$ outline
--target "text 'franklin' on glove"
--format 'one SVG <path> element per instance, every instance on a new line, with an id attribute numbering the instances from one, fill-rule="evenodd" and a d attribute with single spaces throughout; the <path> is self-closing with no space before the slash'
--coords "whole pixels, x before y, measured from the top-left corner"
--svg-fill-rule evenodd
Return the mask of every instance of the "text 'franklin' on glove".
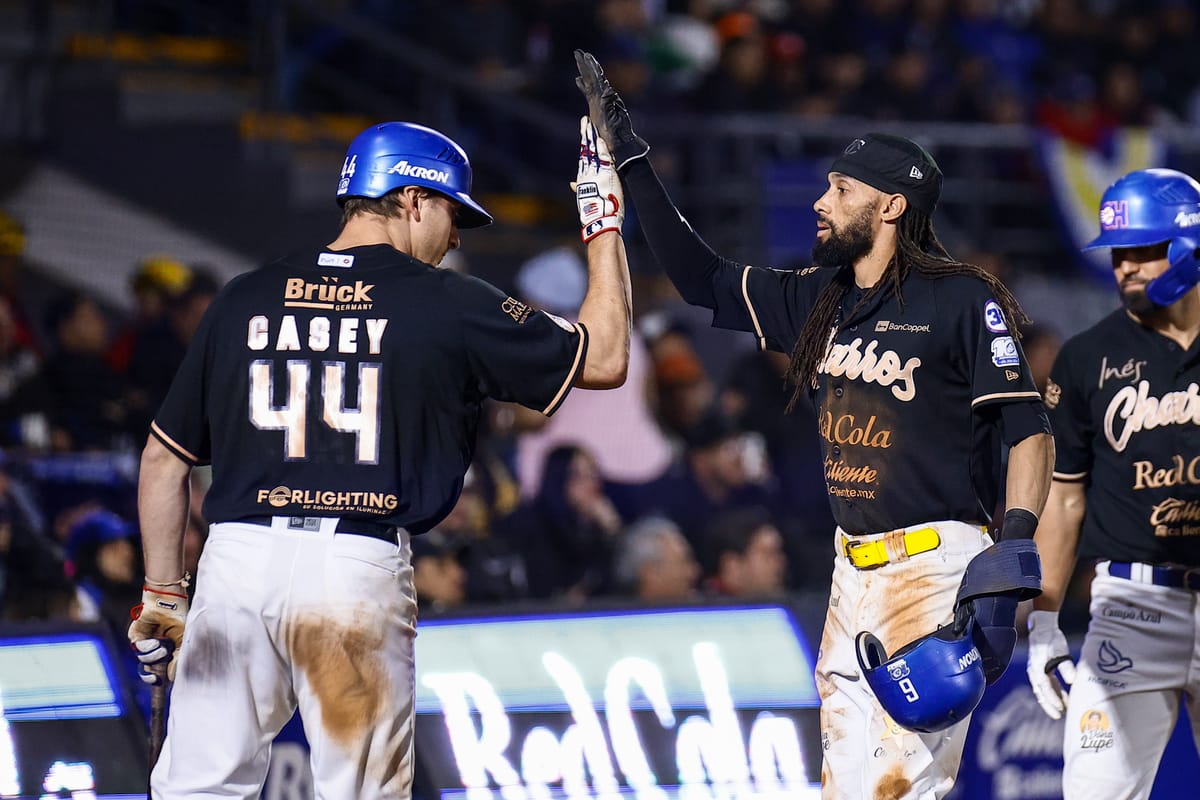
<path id="1" fill-rule="evenodd" d="M 1066 638 L 1059 626 L 1059 613 L 1050 611 L 1032 610 L 1028 619 L 1029 632 L 1027 674 L 1037 700 L 1045 713 L 1053 719 L 1060 719 L 1065 711 L 1067 694 L 1076 677 L 1076 667 L 1071 659 Z"/>
<path id="2" fill-rule="evenodd" d="M 581 139 L 577 177 L 572 186 L 575 192 L 581 227 L 581 237 L 584 242 L 588 242 L 603 233 L 610 231 L 620 233 L 625 213 L 625 208 L 621 184 L 616 172 L 608 146 L 585 115 L 580 120 Z"/>
<path id="3" fill-rule="evenodd" d="M 579 75 L 576 79 L 576 85 L 587 99 L 590 119 L 597 129 L 600 136 L 610 146 L 618 171 L 634 160 L 646 156 L 650 149 L 648 143 L 634 132 L 628 111 L 622 99 L 610 83 L 596 59 L 589 53 L 577 49 L 574 54 Z"/>
<path id="4" fill-rule="evenodd" d="M 162 681 L 161 675 L 162 667 L 166 667 L 166 679 L 173 682 L 178 656 L 183 643 L 185 623 L 189 605 L 185 587 L 175 591 L 166 591 L 145 586 L 143 590 L 142 603 L 131 610 L 132 622 L 128 630 L 128 637 L 139 663 L 140 679 L 147 684 L 156 685 Z"/>

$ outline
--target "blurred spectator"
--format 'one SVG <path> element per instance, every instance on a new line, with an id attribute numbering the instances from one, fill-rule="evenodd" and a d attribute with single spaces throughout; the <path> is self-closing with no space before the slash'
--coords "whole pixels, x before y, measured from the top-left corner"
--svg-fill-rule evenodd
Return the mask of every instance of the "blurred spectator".
<path id="1" fill-rule="evenodd" d="M 52 396 L 41 371 L 41 358 L 31 344 L 20 344 L 17 324 L 8 300 L 0 295 L 0 446 L 44 450 L 49 446 L 49 422 L 46 412 Z"/>
<path id="2" fill-rule="evenodd" d="M 141 585 L 137 577 L 141 574 L 134 526 L 109 510 L 95 509 L 76 519 L 70 527 L 67 542 L 69 571 L 78 589 L 82 615 L 86 618 L 104 621 L 116 635 L 122 638 L 129 623 L 129 611 L 141 597 Z"/>
<path id="3" fill-rule="evenodd" d="M 713 383 L 686 333 L 679 328 L 670 328 L 652 340 L 651 348 L 658 399 L 658 418 L 664 429 L 678 438 L 684 438 L 687 431 L 694 427 L 712 404 L 715 392 Z"/>
<path id="4" fill-rule="evenodd" d="M 1105 113 L 1112 118 L 1115 124 L 1123 126 L 1144 126 L 1154 123 L 1154 111 L 1144 93 L 1138 72 L 1129 62 L 1114 62 L 1106 66 L 1101 78 L 1100 100 Z"/>
<path id="5" fill-rule="evenodd" d="M 176 295 L 166 295 L 163 315 L 157 322 L 150 325 L 134 343 L 126 375 L 129 398 L 127 414 L 129 428 L 140 441 L 148 432 L 150 424 L 168 390 L 200 321 L 219 288 L 218 280 L 208 268 L 199 267 L 192 269 L 184 289 Z"/>
<path id="6" fill-rule="evenodd" d="M 467 575 L 466 588 L 468 601 L 472 603 L 511 602 L 528 596 L 528 578 L 523 554 L 507 539 L 492 534 L 493 505 L 487 499 L 488 482 L 482 477 L 488 475 L 488 465 L 477 460 L 465 474 L 463 488 L 453 510 L 437 525 L 437 530 L 449 538 L 465 543 L 465 551 L 462 560 Z M 517 500 L 513 498 L 514 509 Z"/>
<path id="7" fill-rule="evenodd" d="M 604 592 L 609 586 L 614 541 L 621 528 L 621 519 L 612 503 L 604 493 L 602 480 L 594 459 L 586 449 L 572 445 L 554 448 L 547 457 L 539 493 L 521 505 L 514 514 L 496 524 L 496 530 L 525 555 L 531 596 L 535 598 L 561 597 L 574 604 L 580 604 L 588 597 Z"/>
<path id="8" fill-rule="evenodd" d="M 703 552 L 703 533 L 709 522 L 721 512 L 754 506 L 770 507 L 773 495 L 764 484 L 766 476 L 755 472 L 765 465 L 753 463 L 747 458 L 746 439 L 733 421 L 719 407 L 713 406 L 687 433 L 685 451 L 663 478 L 655 483 L 649 493 L 654 503 L 647 511 L 659 511 L 677 524 L 697 552 Z"/>
<path id="9" fill-rule="evenodd" d="M 10 592 L 10 597 L 5 600 L 2 618 L 6 622 L 55 621 L 89 622 L 94 620 L 86 617 L 80 603 L 79 592 L 69 577 L 59 571 L 21 575 L 18 590 Z"/>
<path id="10" fill-rule="evenodd" d="M 776 85 L 772 80 L 766 39 L 754 27 L 748 27 L 746 31 L 727 39 L 723 43 L 718 67 L 699 90 L 704 108 L 715 113 L 738 112 L 767 112 L 780 110 L 785 105 Z M 739 17 L 749 16 L 738 13 Z"/>
<path id="11" fill-rule="evenodd" d="M 551 418 L 517 405 L 512 406 L 520 433 L 516 442 L 516 469 L 524 497 L 532 496 L 540 484 L 547 453 L 565 442 L 580 445 L 593 455 L 614 500 L 628 513 L 638 506 L 639 487 L 663 475 L 673 458 L 670 445 L 654 418 L 651 402 L 653 391 L 650 357 L 636 329 L 631 337 L 629 366 L 624 386 L 604 392 L 577 389 L 571 392 Z M 587 270 L 574 245 L 553 248 L 522 264 L 515 281 L 522 299 L 549 312 L 575 320 L 587 285 Z"/>
<path id="12" fill-rule="evenodd" d="M 697 597 L 697 582 L 701 572 L 691 547 L 675 523 L 665 517 L 648 517 L 640 520 L 628 528 L 622 536 L 617 551 L 614 568 L 614 576 L 617 590 L 647 603 L 674 603 L 694 601 Z"/>
<path id="13" fill-rule="evenodd" d="M 118 442 L 126 424 L 123 383 L 103 357 L 109 346 L 107 321 L 96 302 L 84 292 L 72 291 L 61 295 L 52 302 L 46 312 L 46 327 L 52 337 L 53 349 L 44 366 L 44 374 L 51 396 L 51 440 L 54 448 L 60 450 L 108 449 Z"/>
<path id="14" fill-rule="evenodd" d="M 19 222 L 7 213 L 0 211 L 0 296 L 8 301 L 15 326 L 14 339 L 18 346 L 38 350 L 39 344 L 30 315 L 31 305 L 25 295 L 24 279 L 25 271 L 23 258 L 26 246 L 25 229 Z"/>
<path id="15" fill-rule="evenodd" d="M 1062 345 L 1062 339 L 1051 327 L 1034 323 L 1022 331 L 1021 345 L 1023 349 L 1038 391 L 1044 395 L 1050 371 Z"/>
<path id="16" fill-rule="evenodd" d="M 463 554 L 469 543 L 460 537 L 455 537 L 435 529 L 426 533 L 412 537 L 411 544 L 414 587 L 419 608 L 439 612 L 463 605 L 467 596 L 466 587 L 467 573 L 462 564 Z"/>
<path id="17" fill-rule="evenodd" d="M 719 515 L 712 520 L 705 535 L 707 588 L 715 594 L 748 599 L 762 599 L 777 598 L 786 592 L 784 580 L 787 568 L 782 536 L 765 509 L 749 508 Z"/>
<path id="18" fill-rule="evenodd" d="M 192 275 L 190 268 L 169 256 L 157 255 L 141 260 L 130 279 L 130 290 L 133 296 L 135 305 L 133 318 L 115 339 L 107 355 L 108 362 L 118 373 L 125 374 L 128 370 L 132 355 L 139 339 L 158 334 L 169 301 L 181 295 L 189 285 Z"/>
<path id="19" fill-rule="evenodd" d="M 778 491 L 771 495 L 778 500 L 771 510 L 784 534 L 789 566 L 789 584 L 797 587 L 824 584 L 829 578 L 829 562 L 805 557 L 814 545 L 823 551 L 835 526 L 827 495 L 818 428 L 814 410 L 806 398 L 790 413 L 785 412 L 792 392 L 784 377 L 790 360 L 789 355 L 770 351 L 751 351 L 736 362 L 721 395 L 721 406 L 744 430 L 757 432 L 764 444 L 772 472 L 778 484 Z"/>

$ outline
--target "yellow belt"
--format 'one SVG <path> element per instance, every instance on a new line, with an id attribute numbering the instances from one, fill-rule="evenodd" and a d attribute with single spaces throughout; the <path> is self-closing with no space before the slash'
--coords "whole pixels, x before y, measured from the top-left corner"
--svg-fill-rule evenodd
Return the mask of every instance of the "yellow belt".
<path id="1" fill-rule="evenodd" d="M 843 553 L 858 570 L 871 569 L 888 564 L 906 560 L 911 556 L 934 550 L 940 545 L 941 541 L 937 531 L 932 526 L 906 532 L 902 530 L 889 532 L 882 538 L 869 541 L 859 541 L 843 534 Z"/>

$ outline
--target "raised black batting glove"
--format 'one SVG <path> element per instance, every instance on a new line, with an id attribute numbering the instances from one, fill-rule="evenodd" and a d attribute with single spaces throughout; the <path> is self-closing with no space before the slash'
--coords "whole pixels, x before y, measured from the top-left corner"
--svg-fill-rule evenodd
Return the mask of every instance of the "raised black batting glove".
<path id="1" fill-rule="evenodd" d="M 620 234 L 625 212 L 622 187 L 607 146 L 587 117 L 583 116 L 580 120 L 581 139 L 577 177 L 574 187 L 581 226 L 581 237 L 584 242 L 588 242 L 605 232 L 614 231 Z"/>
<path id="2" fill-rule="evenodd" d="M 576 49 L 574 53 L 579 74 L 576 80 L 577 86 L 587 99 L 590 119 L 597 129 L 601 138 L 606 141 L 614 157 L 617 170 L 622 169 L 632 161 L 646 156 L 650 149 L 648 143 L 634 132 L 628 110 L 619 95 L 610 83 L 596 59 L 589 53 Z"/>

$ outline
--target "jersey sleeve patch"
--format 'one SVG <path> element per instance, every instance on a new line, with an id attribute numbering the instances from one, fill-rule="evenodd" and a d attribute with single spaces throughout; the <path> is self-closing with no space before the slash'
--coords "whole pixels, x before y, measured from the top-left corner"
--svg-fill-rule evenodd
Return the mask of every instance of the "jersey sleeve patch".
<path id="1" fill-rule="evenodd" d="M 1021 360 L 1014 339 L 1010 336 L 1000 336 L 993 339 L 990 345 L 992 362 L 997 368 L 1019 365 Z"/>
<path id="2" fill-rule="evenodd" d="M 993 299 L 988 299 L 985 304 L 983 315 L 985 327 L 990 333 L 1008 333 L 1009 331 L 1001 308 L 997 302 Z"/>

